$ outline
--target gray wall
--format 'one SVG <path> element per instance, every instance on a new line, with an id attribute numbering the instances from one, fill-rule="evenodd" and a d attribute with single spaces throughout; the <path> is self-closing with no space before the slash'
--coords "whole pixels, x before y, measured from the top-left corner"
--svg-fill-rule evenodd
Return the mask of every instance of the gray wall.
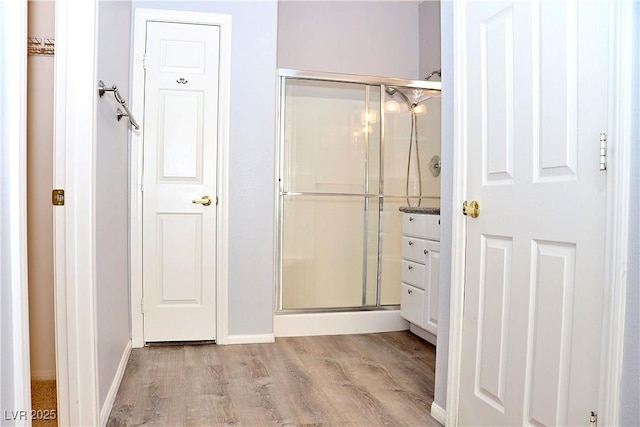
<path id="1" fill-rule="evenodd" d="M 631 174 L 628 249 L 628 278 L 627 285 L 623 367 L 623 373 L 620 398 L 620 424 L 624 426 L 633 426 L 638 425 L 640 418 L 640 289 L 640 213 L 640 175 L 638 166 L 640 162 L 640 151 L 639 147 L 640 135 L 640 87 L 637 83 L 640 79 L 640 3 L 635 2 L 634 7 L 634 21 L 636 30 L 634 64 L 632 81 L 636 82 L 635 93 L 632 97 L 633 109 L 636 120 L 632 121 L 633 133 L 631 148 Z"/>
<path id="2" fill-rule="evenodd" d="M 117 121 L 115 115 L 117 105 L 112 93 L 108 93 L 97 100 L 96 181 L 96 299 L 99 403 L 103 406 L 130 337 L 129 316 L 128 223 L 128 124 L 126 120 Z M 124 98 L 129 100 L 129 55 L 131 20 L 131 7 L 128 1 L 100 1 L 98 5 L 98 27 L 97 78 L 102 80 L 108 85 L 116 84 Z"/>
<path id="3" fill-rule="evenodd" d="M 276 110 L 276 61 L 277 5 L 276 1 L 220 1 L 172 2 L 159 0 L 133 2 L 132 7 L 205 12 L 232 15 L 230 144 L 229 151 L 229 217 L 229 335 L 273 334 L 274 253 L 275 136 Z"/>
<path id="4" fill-rule="evenodd" d="M 317 71 L 415 79 L 419 78 L 418 41 L 418 28 L 419 24 L 418 3 L 413 1 L 287 1 L 279 1 L 278 12 L 278 67 L 310 71 Z"/>
<path id="5" fill-rule="evenodd" d="M 440 0 L 431 0 L 419 3 L 419 78 L 424 79 L 432 72 L 441 68 L 441 43 Z M 435 76 L 430 81 L 438 81 L 441 77 Z"/>

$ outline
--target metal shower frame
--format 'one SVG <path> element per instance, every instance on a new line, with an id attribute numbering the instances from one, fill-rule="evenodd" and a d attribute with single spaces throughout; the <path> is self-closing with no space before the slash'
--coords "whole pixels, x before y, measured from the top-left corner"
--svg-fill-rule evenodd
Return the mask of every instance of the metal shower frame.
<path id="1" fill-rule="evenodd" d="M 378 198 L 378 234 L 382 228 L 383 199 L 407 198 L 407 195 L 382 195 L 384 188 L 384 149 L 385 145 L 384 130 L 384 106 L 386 99 L 386 88 L 392 86 L 400 88 L 434 90 L 441 91 L 441 82 L 436 81 L 414 80 L 363 75 L 317 72 L 304 71 L 288 69 L 278 69 L 278 105 L 277 112 L 276 183 L 275 201 L 276 211 L 276 239 L 277 245 L 275 253 L 275 305 L 274 309 L 276 314 L 370 311 L 377 310 L 397 310 L 400 305 L 381 305 L 380 297 L 381 285 L 381 267 L 378 263 L 375 305 L 366 305 L 366 279 L 367 263 L 366 256 L 363 265 L 363 302 L 361 306 L 332 308 L 316 308 L 282 309 L 282 286 L 283 213 L 284 209 L 283 204 L 284 196 L 324 195 L 339 196 L 364 196 L 365 212 L 368 212 L 370 200 Z M 380 153 L 379 182 L 377 194 L 369 194 L 368 187 L 368 166 L 366 169 L 365 192 L 361 194 L 353 193 L 328 193 L 284 192 L 282 179 L 284 175 L 284 119 L 283 108 L 285 104 L 285 83 L 287 79 L 360 84 L 366 86 L 366 107 L 368 113 L 370 96 L 369 87 L 377 85 L 380 89 Z M 378 238 L 378 259 L 380 261 L 382 248 L 381 241 Z M 365 144 L 369 144 L 368 135 Z M 426 200 L 432 197 L 421 197 Z"/>

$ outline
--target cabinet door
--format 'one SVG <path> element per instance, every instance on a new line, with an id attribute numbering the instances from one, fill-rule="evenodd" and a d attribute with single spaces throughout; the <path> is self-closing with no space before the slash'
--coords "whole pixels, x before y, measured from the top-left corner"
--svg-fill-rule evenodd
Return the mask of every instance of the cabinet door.
<path id="1" fill-rule="evenodd" d="M 402 282 L 401 287 L 401 316 L 408 321 L 421 327 L 424 327 L 421 323 L 424 316 L 425 295 L 425 291 Z"/>
<path id="2" fill-rule="evenodd" d="M 440 243 L 433 241 L 427 241 L 426 244 L 425 293 L 425 297 L 424 328 L 435 335 L 437 335 L 438 315 L 438 300 L 440 257 Z"/>

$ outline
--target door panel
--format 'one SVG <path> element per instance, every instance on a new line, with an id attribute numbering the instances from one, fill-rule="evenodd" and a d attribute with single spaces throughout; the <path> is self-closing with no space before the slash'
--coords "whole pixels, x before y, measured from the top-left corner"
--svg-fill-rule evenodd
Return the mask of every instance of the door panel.
<path id="1" fill-rule="evenodd" d="M 482 236 L 481 263 L 479 298 L 478 329 L 478 356 L 476 360 L 476 385 L 478 396 L 488 404 L 503 412 L 505 403 L 507 355 L 507 349 L 509 344 L 508 321 L 510 310 L 509 292 L 511 287 L 512 248 L 513 244 L 512 239 L 496 236 Z"/>
<path id="2" fill-rule="evenodd" d="M 203 91 L 185 93 L 181 91 L 174 91 L 162 90 L 159 94 L 159 105 L 160 129 L 158 142 L 159 146 L 158 153 L 158 180 L 166 182 L 175 181 L 202 183 L 203 143 L 203 125 L 204 95 Z"/>
<path id="3" fill-rule="evenodd" d="M 566 413 L 570 370 L 570 364 L 573 304 L 575 281 L 575 244 L 534 241 L 532 266 L 533 306 L 532 321 L 528 328 L 534 339 L 526 357 L 531 361 L 526 383 L 529 400 L 526 406 L 528 410 L 525 418 L 530 424 L 553 425 L 567 425 Z"/>
<path id="4" fill-rule="evenodd" d="M 599 170 L 599 134 L 607 129 L 607 94 L 593 89 L 607 87 L 608 4 L 604 2 L 517 1 L 513 2 L 466 2 L 465 66 L 463 73 L 466 113 L 463 117 L 468 158 L 467 199 L 479 201 L 481 213 L 477 219 L 467 218 L 467 260 L 459 421 L 461 425 L 587 425 L 590 411 L 597 410 L 603 309 L 605 192 L 607 175 Z"/>
<path id="5" fill-rule="evenodd" d="M 215 320 L 216 234 L 216 160 L 218 125 L 218 92 L 219 26 L 148 22 L 147 27 L 147 39 L 145 61 L 145 111 L 143 198 L 143 268 L 144 336 L 146 342 L 160 341 L 214 340 L 216 328 Z M 206 195 L 214 201 L 210 206 L 194 202 Z"/>
<path id="6" fill-rule="evenodd" d="M 487 113 L 482 122 L 483 166 L 483 184 L 509 184 L 513 182 L 514 174 L 513 95 L 513 8 L 508 7 L 488 19 L 481 27 L 481 41 L 480 50 L 482 69 L 482 89 L 485 94 L 483 109 Z"/>
<path id="7" fill-rule="evenodd" d="M 553 180 L 576 180 L 578 123 L 578 85 L 579 81 L 577 55 L 578 57 L 578 14 L 576 1 L 558 2 L 545 1 L 540 4 L 538 18 L 533 25 L 533 41 L 539 44 L 539 51 L 534 53 L 534 65 L 539 71 L 539 77 L 533 82 L 538 83 L 534 88 L 534 105 L 539 103 L 539 111 L 534 110 L 534 114 L 539 115 L 537 126 L 537 138 L 534 138 L 534 170 L 536 181 Z"/>

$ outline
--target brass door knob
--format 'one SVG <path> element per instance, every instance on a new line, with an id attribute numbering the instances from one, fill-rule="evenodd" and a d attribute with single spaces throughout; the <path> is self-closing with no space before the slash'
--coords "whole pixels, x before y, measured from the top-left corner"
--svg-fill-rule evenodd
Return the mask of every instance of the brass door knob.
<path id="1" fill-rule="evenodd" d="M 212 203 L 212 199 L 208 196 L 204 195 L 201 199 L 193 200 L 192 201 L 193 204 L 200 204 L 204 206 L 210 206 Z"/>
<path id="2" fill-rule="evenodd" d="M 472 202 L 468 204 L 466 200 L 463 204 L 462 214 L 470 216 L 473 218 L 477 218 L 479 216 L 480 212 L 480 207 L 478 202 L 474 200 Z"/>

